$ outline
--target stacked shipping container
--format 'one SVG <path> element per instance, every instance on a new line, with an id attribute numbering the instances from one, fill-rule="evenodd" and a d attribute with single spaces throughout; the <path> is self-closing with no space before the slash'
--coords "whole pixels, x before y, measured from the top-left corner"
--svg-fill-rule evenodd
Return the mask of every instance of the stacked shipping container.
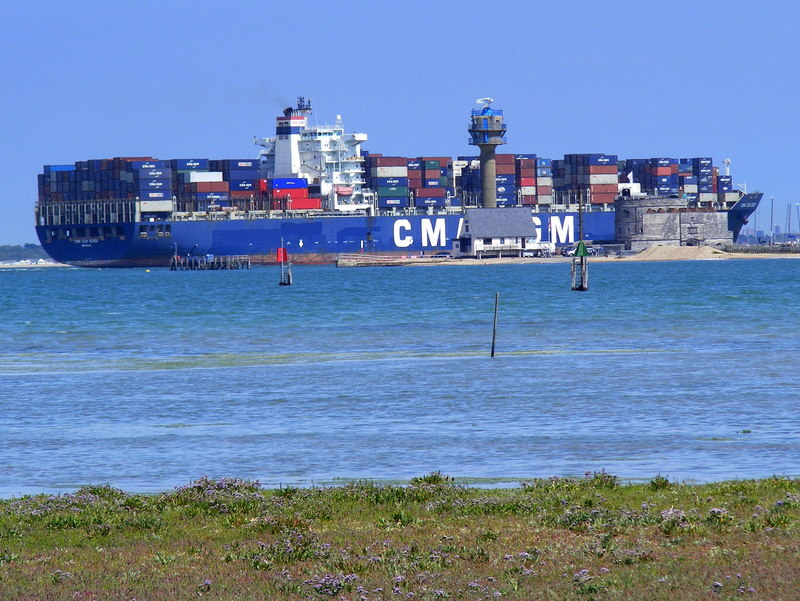
<path id="1" fill-rule="evenodd" d="M 259 161 L 251 159 L 227 159 L 223 160 L 193 159 L 160 160 L 149 157 L 119 157 L 112 159 L 80 161 L 72 165 L 47 165 L 39 176 L 39 198 L 45 202 L 64 202 L 106 200 L 126 200 L 161 201 L 161 205 L 150 202 L 142 205 L 142 212 L 174 210 L 188 212 L 244 208 L 251 210 L 280 209 L 308 210 L 321 209 L 321 198 L 310 198 L 306 179 L 268 180 L 260 178 Z"/>
<path id="2" fill-rule="evenodd" d="M 591 153 L 589 154 L 571 154 L 565 155 L 563 160 L 552 161 L 553 177 L 553 186 L 557 193 L 560 204 L 572 204 L 581 201 L 595 205 L 612 205 L 618 193 L 618 156 L 601 153 Z"/>

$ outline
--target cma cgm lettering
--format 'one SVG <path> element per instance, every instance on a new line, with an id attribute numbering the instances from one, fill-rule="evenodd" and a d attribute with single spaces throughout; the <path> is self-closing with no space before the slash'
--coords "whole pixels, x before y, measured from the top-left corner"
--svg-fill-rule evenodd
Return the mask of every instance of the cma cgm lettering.
<path id="1" fill-rule="evenodd" d="M 462 236 L 464 221 L 463 217 L 451 216 L 449 217 L 415 218 L 398 218 L 392 223 L 393 244 L 399 250 L 408 249 L 449 248 L 453 239 Z M 532 221 L 535 227 L 535 236 L 531 242 L 552 242 L 556 244 L 571 244 L 576 241 L 577 215 L 564 213 L 548 215 L 536 214 L 532 215 Z M 587 239 L 608 240 L 613 238 L 614 218 L 613 214 L 598 213 L 586 218 L 584 225 Z"/>

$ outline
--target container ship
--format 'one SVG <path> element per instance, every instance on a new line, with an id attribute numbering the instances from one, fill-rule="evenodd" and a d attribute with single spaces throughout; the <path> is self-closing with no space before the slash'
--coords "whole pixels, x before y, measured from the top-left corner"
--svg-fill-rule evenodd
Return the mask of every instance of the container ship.
<path id="1" fill-rule="evenodd" d="M 248 256 L 253 263 L 275 263 L 277 249 L 285 246 L 295 263 L 332 263 L 342 254 L 419 255 L 451 250 L 463 233 L 468 208 L 528 207 L 536 234 L 520 242 L 523 250 L 570 245 L 578 241 L 580 223 L 583 239 L 598 244 L 619 242 L 614 209 L 617 196 L 681 198 L 684 211 L 725 213 L 730 241 L 734 241 L 746 219 L 757 207 L 761 196 L 735 192 L 730 174 L 721 175 L 711 158 L 657 158 L 620 160 L 616 154 L 568 154 L 558 160 L 530 154 L 501 154 L 495 149 L 506 142 L 502 111 L 491 107 L 491 99 L 480 99 L 481 108 L 472 111 L 469 143 L 480 149 L 480 155 L 401 157 L 363 151 L 366 133 L 346 133 L 339 115 L 333 125 L 310 125 L 311 102 L 302 98 L 277 118 L 274 137 L 253 139 L 259 150 L 254 158 L 217 160 L 202 158 L 160 160 L 150 156 L 87 160 L 67 165 L 46 165 L 38 178 L 39 197 L 35 207 L 36 231 L 44 250 L 59 263 L 90 267 L 167 266 L 175 256 Z"/>

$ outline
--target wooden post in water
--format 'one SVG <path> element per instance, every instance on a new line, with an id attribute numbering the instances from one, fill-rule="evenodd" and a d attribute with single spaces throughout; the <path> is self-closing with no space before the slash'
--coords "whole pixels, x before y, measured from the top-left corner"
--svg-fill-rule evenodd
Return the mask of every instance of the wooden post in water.
<path id="1" fill-rule="evenodd" d="M 493 328 L 491 352 L 492 359 L 495 355 L 495 347 L 496 339 L 497 321 L 499 301 L 499 292 L 496 293 L 494 313 Z"/>
<path id="2" fill-rule="evenodd" d="M 588 253 L 583 238 L 583 227 L 582 194 L 579 198 L 579 241 L 576 247 L 571 266 L 571 287 L 573 291 L 588 291 L 588 270 L 587 261 Z M 577 281 L 577 272 L 578 263 L 580 266 L 580 282 Z"/>

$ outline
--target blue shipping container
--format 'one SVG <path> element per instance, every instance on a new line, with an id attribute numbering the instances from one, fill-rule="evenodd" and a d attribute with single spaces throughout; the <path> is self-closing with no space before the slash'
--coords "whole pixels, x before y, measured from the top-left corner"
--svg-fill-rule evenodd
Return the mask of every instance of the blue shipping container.
<path id="1" fill-rule="evenodd" d="M 259 179 L 259 169 L 241 169 L 239 170 L 231 170 L 224 175 L 227 175 L 226 179 L 230 181 L 237 180 L 250 180 Z"/>
<path id="2" fill-rule="evenodd" d="M 164 200 L 171 199 L 171 193 L 168 191 L 144 191 L 139 195 L 141 200 Z"/>
<path id="3" fill-rule="evenodd" d="M 378 197 L 378 206 L 386 208 L 397 207 L 406 207 L 408 204 L 408 198 L 404 197 Z"/>
<path id="4" fill-rule="evenodd" d="M 195 200 L 200 201 L 215 201 L 230 200 L 230 194 L 225 192 L 206 192 L 204 193 L 196 193 L 190 196 Z"/>
<path id="5" fill-rule="evenodd" d="M 139 180 L 158 179 L 164 179 L 171 178 L 172 173 L 170 168 L 142 168 L 134 171 L 134 178 Z"/>
<path id="6" fill-rule="evenodd" d="M 275 178 L 271 180 L 271 187 L 279 189 L 290 188 L 307 188 L 308 184 L 307 180 L 303 178 Z"/>
<path id="7" fill-rule="evenodd" d="M 176 159 L 172 161 L 172 167 L 177 170 L 209 170 L 209 159 Z"/>
<path id="8" fill-rule="evenodd" d="M 376 187 L 391 187 L 395 186 L 408 187 L 408 178 L 404 177 L 376 177 L 371 179 L 371 184 Z"/>
<path id="9" fill-rule="evenodd" d="M 163 190 L 171 189 L 171 180 L 167 179 L 152 179 L 148 180 L 141 180 L 138 187 L 139 190 L 156 190 L 165 189 Z"/>
<path id="10" fill-rule="evenodd" d="M 445 206 L 445 198 L 441 197 L 434 198 L 432 197 L 425 197 L 417 196 L 414 201 L 415 206 L 419 207 L 436 206 Z"/>
<path id="11" fill-rule="evenodd" d="M 496 182 L 498 185 L 503 184 L 516 184 L 516 177 L 513 175 L 496 175 Z"/>
<path id="12" fill-rule="evenodd" d="M 259 164 L 259 161 L 255 159 L 228 159 L 223 161 L 223 165 L 225 170 L 232 170 L 247 169 L 258 168 Z"/>
<path id="13" fill-rule="evenodd" d="M 249 191 L 255 189 L 255 183 L 253 179 L 249 180 L 230 180 L 229 185 L 231 191 Z"/>
<path id="14" fill-rule="evenodd" d="M 165 168 L 169 167 L 168 161 L 158 160 L 152 160 L 150 161 L 134 161 L 130 162 L 129 166 L 131 170 L 144 169 L 148 169 Z"/>
<path id="15" fill-rule="evenodd" d="M 587 165 L 607 165 L 616 164 L 618 159 L 618 155 L 594 154 L 587 154 Z"/>

